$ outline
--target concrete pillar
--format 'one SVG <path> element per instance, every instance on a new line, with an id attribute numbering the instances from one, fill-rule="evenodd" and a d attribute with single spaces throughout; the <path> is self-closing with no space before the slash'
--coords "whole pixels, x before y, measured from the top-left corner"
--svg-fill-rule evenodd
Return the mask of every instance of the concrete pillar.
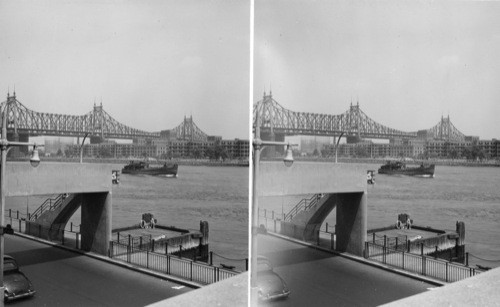
<path id="1" fill-rule="evenodd" d="M 336 237 L 336 250 L 340 252 L 346 252 L 363 257 L 364 247 L 364 243 L 367 238 L 367 206 L 366 193 L 342 193 L 338 195 L 337 214 Z"/>
<path id="2" fill-rule="evenodd" d="M 111 192 L 103 192 L 101 193 L 89 193 L 83 194 L 83 199 L 81 209 L 81 234 L 82 238 L 81 245 L 82 250 L 89 251 L 104 255 L 108 255 L 109 243 L 111 239 L 112 224 L 111 226 L 112 210 L 112 197 Z"/>

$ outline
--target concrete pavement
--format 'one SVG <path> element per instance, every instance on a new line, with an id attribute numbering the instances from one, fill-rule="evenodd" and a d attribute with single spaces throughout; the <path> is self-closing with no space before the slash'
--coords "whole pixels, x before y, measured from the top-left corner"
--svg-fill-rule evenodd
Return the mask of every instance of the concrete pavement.
<path id="1" fill-rule="evenodd" d="M 15 302 L 15 306 L 116 306 L 142 306 L 166 299 L 192 290 L 184 285 L 168 281 L 157 277 L 144 274 L 122 267 L 113 265 L 84 255 L 67 250 L 50 246 L 33 240 L 29 240 L 18 236 L 5 236 L 5 252 L 17 259 L 21 269 L 33 283 L 37 292 L 35 297 Z"/>
<path id="2" fill-rule="evenodd" d="M 363 264 L 329 253 L 284 240 L 268 235 L 258 235 L 258 254 L 268 257 L 275 266 L 275 270 L 287 283 L 291 291 L 290 297 L 286 300 L 273 302 L 269 305 L 284 306 L 375 306 L 410 296 L 419 293 L 425 292 L 430 288 L 437 287 L 433 284 L 409 278 L 378 268 Z"/>

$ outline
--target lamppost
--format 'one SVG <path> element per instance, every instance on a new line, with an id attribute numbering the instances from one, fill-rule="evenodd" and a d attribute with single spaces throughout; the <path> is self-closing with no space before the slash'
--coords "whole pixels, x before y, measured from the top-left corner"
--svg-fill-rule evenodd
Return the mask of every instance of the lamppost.
<path id="1" fill-rule="evenodd" d="M 9 141 L 7 139 L 7 125 L 8 109 L 11 97 L 8 95 L 3 114 L 1 135 L 0 144 L 1 155 L 0 178 L 0 250 L 0 295 L 1 293 L 0 302 L 0 306 L 4 307 L 4 302 L 3 298 L 5 290 L 4 283 L 4 274 L 3 276 L 4 268 L 4 232 L 5 228 L 4 224 L 5 216 L 5 205 L 6 183 L 5 181 L 7 152 L 13 146 L 33 146 L 33 151 L 30 162 L 33 167 L 38 167 L 40 160 L 36 143 L 29 143 Z M 15 93 L 13 97 L 15 98 Z"/>
<path id="2" fill-rule="evenodd" d="M 259 114 L 257 111 L 256 120 L 255 136 L 252 143 L 253 145 L 253 175 L 252 198 L 252 220 L 251 243 L 251 272 L 250 276 L 251 290 L 251 299 L 256 299 L 257 291 L 257 286 L 256 282 L 257 276 L 257 248 L 258 220 L 258 191 L 257 184 L 260 166 L 260 154 L 264 146 L 287 146 L 286 155 L 283 160 L 284 164 L 289 168 L 293 163 L 293 156 L 291 147 L 296 145 L 284 142 L 264 141 L 260 139 L 260 119 Z"/>
<path id="3" fill-rule="evenodd" d="M 335 163 L 337 163 L 337 158 L 338 146 L 341 138 L 344 134 L 346 132 L 341 132 L 340 136 L 339 136 L 335 146 Z"/>

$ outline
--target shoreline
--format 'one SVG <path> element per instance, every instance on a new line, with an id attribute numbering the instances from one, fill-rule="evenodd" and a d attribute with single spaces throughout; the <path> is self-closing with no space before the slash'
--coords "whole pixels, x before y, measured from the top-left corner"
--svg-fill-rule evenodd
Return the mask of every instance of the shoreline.
<path id="1" fill-rule="evenodd" d="M 437 166 L 455 166 L 478 167 L 500 167 L 500 162 L 493 160 L 488 161 L 484 162 L 474 162 L 462 160 L 443 160 L 439 159 L 419 160 L 416 159 L 412 161 L 406 161 L 405 163 L 409 165 L 418 165 L 422 163 L 427 164 L 434 164 Z M 347 158 L 338 158 L 338 163 L 351 163 L 374 164 L 383 165 L 389 160 L 399 160 L 396 158 Z M 333 158 L 309 157 L 298 157 L 293 159 L 296 161 L 305 162 L 326 162 L 335 163 Z M 260 161 L 281 161 L 281 159 L 275 158 L 273 159 L 263 159 Z"/>

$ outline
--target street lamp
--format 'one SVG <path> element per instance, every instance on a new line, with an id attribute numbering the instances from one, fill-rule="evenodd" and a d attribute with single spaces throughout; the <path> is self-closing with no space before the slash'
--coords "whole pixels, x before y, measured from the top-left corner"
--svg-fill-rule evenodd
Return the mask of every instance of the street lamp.
<path id="1" fill-rule="evenodd" d="M 255 136 L 252 143 L 253 147 L 253 170 L 252 205 L 252 220 L 251 243 L 251 271 L 250 278 L 251 288 L 250 299 L 256 299 L 257 291 L 257 286 L 256 282 L 257 276 L 257 248 L 258 220 L 258 198 L 257 179 L 259 175 L 260 154 L 264 146 L 287 146 L 286 155 L 283 160 L 284 164 L 289 168 L 293 163 L 292 146 L 296 145 L 284 142 L 266 141 L 260 140 L 260 119 L 259 114 L 257 111 L 256 120 Z"/>
<path id="2" fill-rule="evenodd" d="M 346 132 L 341 132 L 340 136 L 339 136 L 335 146 L 335 163 L 337 163 L 337 158 L 338 146 L 341 138 L 344 134 Z"/>
<path id="3" fill-rule="evenodd" d="M 37 145 L 33 143 L 16 142 L 7 140 L 7 126 L 8 108 L 11 98 L 9 95 L 5 106 L 3 115 L 0 144 L 1 156 L 0 179 L 0 251 L 0 306 L 4 307 L 4 302 L 3 297 L 5 292 L 3 271 L 4 273 L 4 235 L 5 205 L 6 183 L 5 181 L 7 153 L 12 146 L 33 146 L 33 151 L 30 159 L 30 163 L 33 167 L 37 167 L 40 163 L 40 159 L 38 154 Z"/>

